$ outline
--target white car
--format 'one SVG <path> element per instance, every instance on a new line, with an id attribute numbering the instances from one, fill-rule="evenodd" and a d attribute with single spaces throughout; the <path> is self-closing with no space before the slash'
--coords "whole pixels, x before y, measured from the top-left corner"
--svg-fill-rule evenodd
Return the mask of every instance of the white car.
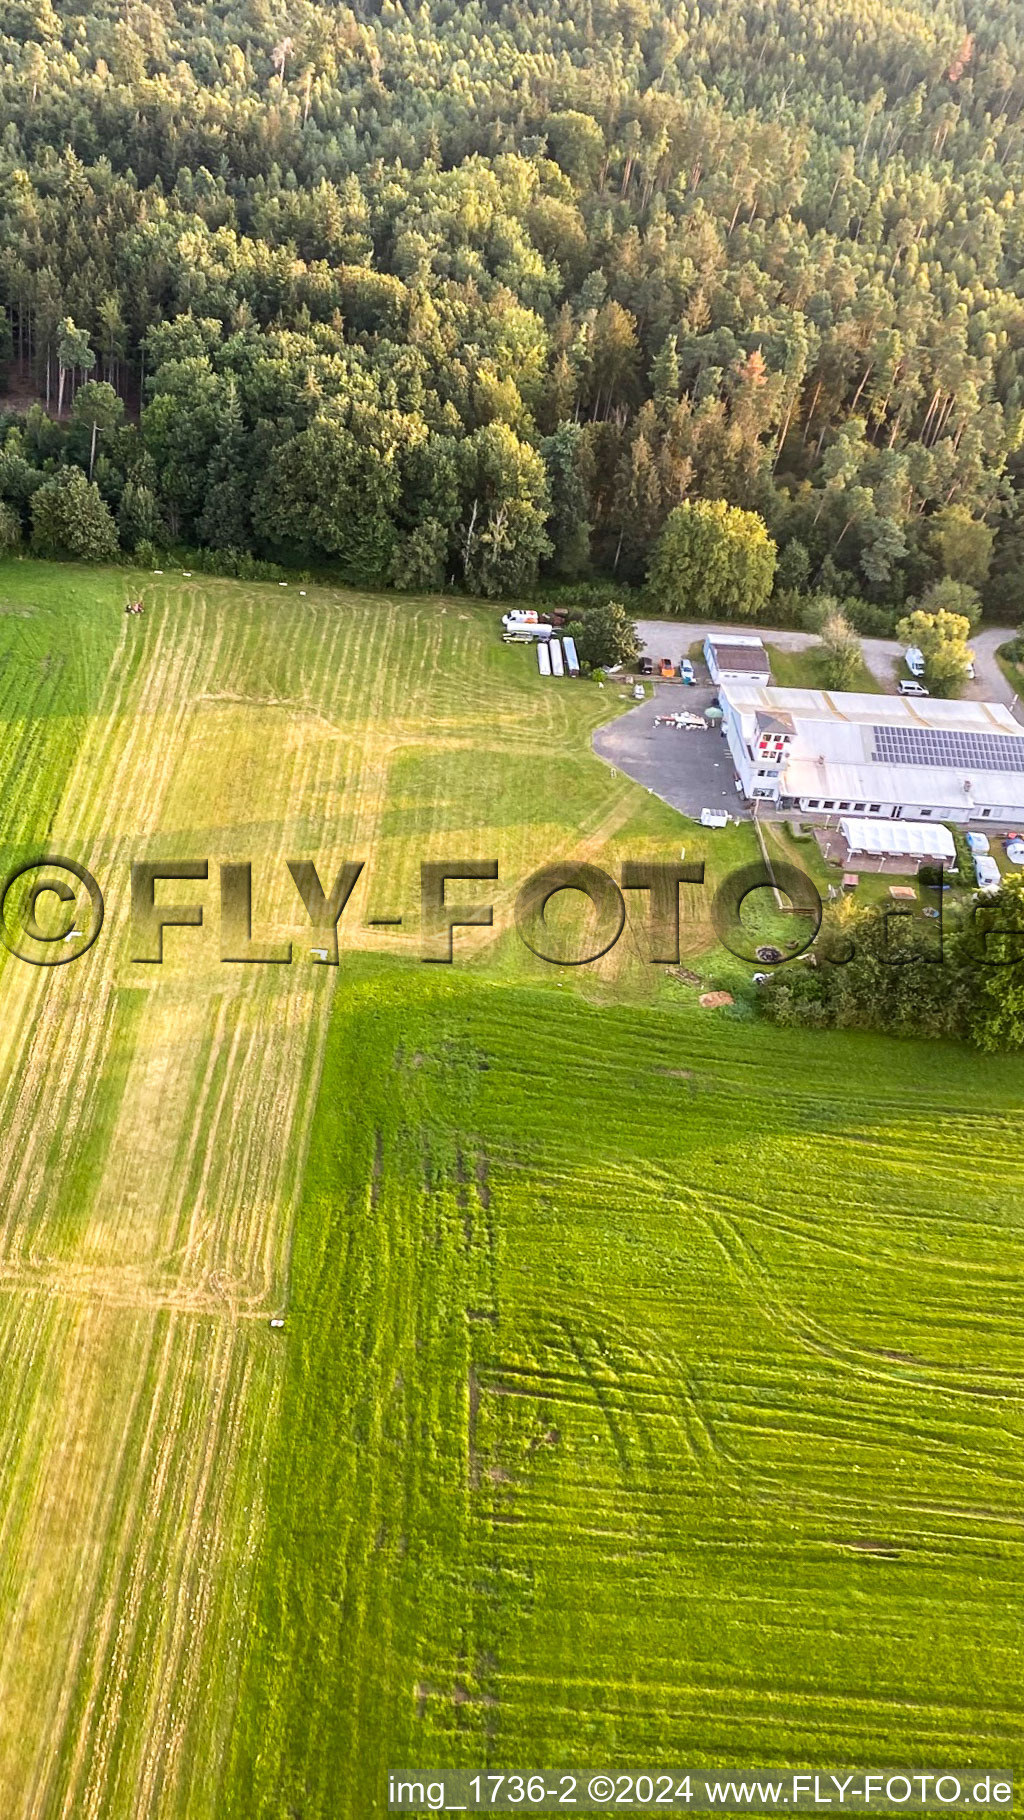
<path id="1" fill-rule="evenodd" d="M 694 684 L 695 680 L 694 670 L 692 662 L 687 656 L 680 660 L 679 672 L 681 681 L 686 684 Z"/>
<path id="2" fill-rule="evenodd" d="M 990 853 L 990 842 L 988 836 L 982 833 L 968 832 L 965 837 L 967 845 L 972 855 L 984 855 Z"/>
<path id="3" fill-rule="evenodd" d="M 1009 863 L 1018 866 L 1024 866 L 1024 840 L 1017 839 L 1007 842 L 1005 849 L 1006 857 Z"/>
<path id="4" fill-rule="evenodd" d="M 974 862 L 977 886 L 979 891 L 986 892 L 998 890 L 1001 880 L 999 869 L 994 859 L 987 855 L 977 855 Z"/>
<path id="5" fill-rule="evenodd" d="M 929 693 L 928 689 L 919 681 L 903 678 L 898 682 L 898 694 L 902 696 L 921 697 L 927 697 Z"/>

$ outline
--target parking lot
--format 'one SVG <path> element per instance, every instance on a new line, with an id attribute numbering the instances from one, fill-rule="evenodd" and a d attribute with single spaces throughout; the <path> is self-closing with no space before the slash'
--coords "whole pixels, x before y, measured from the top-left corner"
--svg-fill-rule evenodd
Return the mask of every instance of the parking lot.
<path id="1" fill-rule="evenodd" d="M 716 690 L 710 686 L 686 687 L 670 683 L 655 685 L 652 696 L 600 730 L 594 736 L 594 749 L 608 762 L 648 788 L 686 816 L 698 819 L 703 808 L 726 809 L 734 816 L 749 819 L 749 809 L 735 787 L 735 771 L 725 739 L 716 727 L 704 733 L 654 725 L 657 715 L 684 710 L 702 714 L 716 699 Z"/>

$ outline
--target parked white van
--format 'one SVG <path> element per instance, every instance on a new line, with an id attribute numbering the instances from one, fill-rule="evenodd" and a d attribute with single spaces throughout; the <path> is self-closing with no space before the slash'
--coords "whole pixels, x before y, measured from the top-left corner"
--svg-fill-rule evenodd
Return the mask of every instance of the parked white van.
<path id="1" fill-rule="evenodd" d="M 920 678 L 925 672 L 925 662 L 923 654 L 919 647 L 912 645 L 904 651 L 904 658 L 908 669 L 914 677 Z"/>
<path id="2" fill-rule="evenodd" d="M 929 696 L 929 690 L 917 680 L 903 678 L 898 682 L 898 694 L 902 696 L 923 697 Z"/>

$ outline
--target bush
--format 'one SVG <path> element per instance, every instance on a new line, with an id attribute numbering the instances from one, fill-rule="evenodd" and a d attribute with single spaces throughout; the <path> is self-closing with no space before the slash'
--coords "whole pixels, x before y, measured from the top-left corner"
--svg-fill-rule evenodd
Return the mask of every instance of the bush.
<path id="1" fill-rule="evenodd" d="M 878 909 L 846 901 L 826 911 L 811 961 L 780 968 L 762 989 L 759 1002 L 769 1020 L 786 1025 L 875 1029 L 896 1035 L 967 1036 L 969 1008 L 977 985 L 966 965 L 957 930 L 947 928 L 943 962 L 939 963 L 927 947 L 938 938 L 915 918 L 890 917 Z"/>
<path id="2" fill-rule="evenodd" d="M 932 615 L 943 610 L 965 617 L 972 631 L 976 629 L 981 620 L 982 604 L 978 590 L 966 583 L 948 577 L 932 584 L 913 605 Z"/>
<path id="3" fill-rule="evenodd" d="M 4 501 L 0 501 L 0 556 L 12 555 L 19 549 L 21 542 L 21 521 L 16 509 Z"/>
<path id="4" fill-rule="evenodd" d="M 436 592 L 443 589 L 447 573 L 449 536 L 447 527 L 436 518 L 428 517 L 410 531 L 396 546 L 393 554 L 389 579 L 397 589 L 415 592 Z"/>
<path id="5" fill-rule="evenodd" d="M 641 601 L 639 592 L 624 583 L 594 579 L 545 586 L 538 595 L 547 607 L 558 606 L 588 608 L 618 602 L 639 612 Z"/>
<path id="6" fill-rule="evenodd" d="M 949 824 L 949 830 L 953 837 L 956 857 L 955 862 L 960 881 L 965 884 L 971 884 L 974 878 L 973 859 L 963 831 L 957 824 Z"/>
<path id="7" fill-rule="evenodd" d="M 70 466 L 59 470 L 34 493 L 31 504 L 33 549 L 42 554 L 85 561 L 110 562 L 118 559 L 119 545 L 115 523 L 95 484 L 89 482 L 80 468 Z"/>
<path id="8" fill-rule="evenodd" d="M 196 572 L 252 582 L 291 580 L 290 572 L 278 564 L 255 557 L 246 551 L 232 550 L 214 550 L 205 548 L 196 550 L 176 549 L 167 559 Z"/>
<path id="9" fill-rule="evenodd" d="M 900 609 L 868 602 L 854 595 L 842 598 L 841 607 L 844 616 L 856 632 L 863 637 L 891 638 L 895 636 Z"/>
<path id="10" fill-rule="evenodd" d="M 832 690 L 841 691 L 852 689 L 859 675 L 861 661 L 860 640 L 840 611 L 833 611 L 824 620 L 821 630 L 824 675 L 826 687 Z"/>
<path id="11" fill-rule="evenodd" d="M 586 612 L 575 636 L 581 664 L 595 670 L 620 665 L 627 666 L 633 663 L 639 654 L 640 643 L 635 624 L 630 619 L 621 602 L 611 602 Z"/>
<path id="12" fill-rule="evenodd" d="M 163 528 L 155 494 L 148 486 L 129 480 L 125 485 L 118 508 L 117 523 L 121 542 L 127 551 L 136 551 L 142 543 L 154 548 L 159 539 Z"/>

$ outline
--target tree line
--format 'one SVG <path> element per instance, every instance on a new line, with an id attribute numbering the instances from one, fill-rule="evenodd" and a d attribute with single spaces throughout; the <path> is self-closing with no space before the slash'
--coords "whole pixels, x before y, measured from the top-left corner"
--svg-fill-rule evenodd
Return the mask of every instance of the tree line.
<path id="1" fill-rule="evenodd" d="M 946 914 L 943 925 L 924 926 L 920 918 L 846 901 L 826 909 L 823 924 L 811 956 L 779 969 L 761 990 L 762 1013 L 778 1025 L 881 1030 L 892 1035 L 963 1039 L 990 1053 L 1024 1048 L 1024 877 L 1005 875 L 998 890 Z M 970 878 L 970 854 L 961 852 L 960 879 Z"/>
<path id="2" fill-rule="evenodd" d="M 1024 226 L 1024 4 L 898 6 L 894 0 L 726 0 L 707 12 L 694 0 L 602 0 L 338 7 L 94 2 L 88 9 L 19 0 L 0 19 L 0 356 L 8 376 L 0 454 L 0 535 L 78 554 L 179 545 L 282 563 L 324 563 L 358 584 L 513 594 L 605 576 L 618 587 L 665 581 L 694 527 L 678 510 L 703 499 L 756 517 L 746 564 L 785 612 L 810 594 L 846 604 L 866 629 L 888 629 L 940 581 L 968 586 L 991 612 L 1016 618 L 1024 423 L 1024 310 L 1019 277 Z M 704 611 L 701 570 L 689 572 L 688 611 Z"/>

